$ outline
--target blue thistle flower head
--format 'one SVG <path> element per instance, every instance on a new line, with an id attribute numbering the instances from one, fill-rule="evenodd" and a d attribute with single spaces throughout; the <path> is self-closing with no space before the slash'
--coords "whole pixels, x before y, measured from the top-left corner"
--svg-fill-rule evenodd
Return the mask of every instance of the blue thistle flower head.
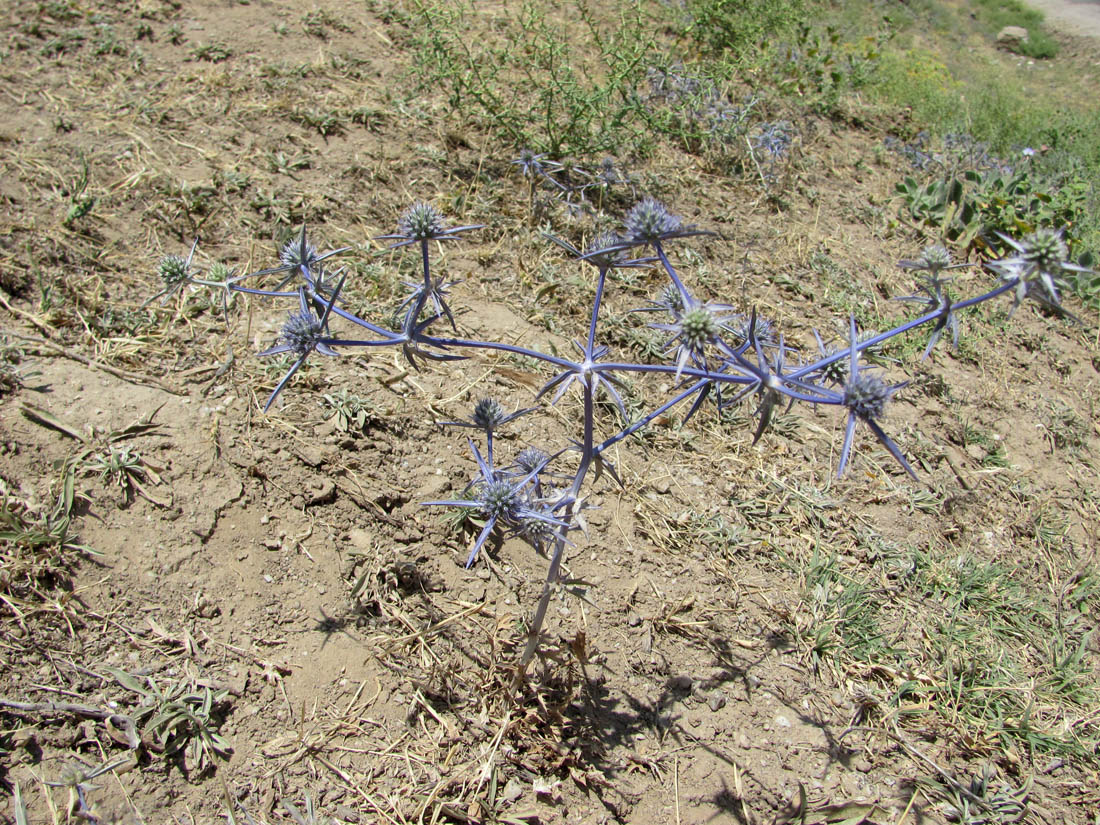
<path id="1" fill-rule="evenodd" d="M 305 311 L 291 312 L 280 333 L 279 338 L 290 350 L 301 356 L 306 355 L 314 349 L 318 341 L 322 336 L 322 325 L 320 319 L 315 316 L 312 311 Z"/>
<path id="2" fill-rule="evenodd" d="M 680 218 L 670 213 L 662 203 L 651 197 L 646 197 L 633 207 L 625 219 L 626 238 L 637 244 L 655 244 L 667 237 L 673 236 L 681 230 L 682 222 Z"/>
<path id="3" fill-rule="evenodd" d="M 1069 262 L 1069 251 L 1061 229 L 1039 228 L 1019 241 L 998 232 L 999 237 L 1017 251 L 1016 255 L 989 262 L 988 266 L 1000 274 L 1002 281 L 1016 282 L 1015 301 L 1010 316 L 1026 296 L 1069 318 L 1076 320 L 1072 314 L 1062 308 L 1059 288 L 1065 285 L 1067 272 L 1089 273 L 1089 269 Z"/>
<path id="4" fill-rule="evenodd" d="M 166 288 L 173 289 L 188 281 L 190 276 L 189 270 L 190 260 L 178 255 L 169 254 L 162 257 L 157 268 L 157 273 Z"/>
<path id="5" fill-rule="evenodd" d="M 766 123 L 761 125 L 760 130 L 753 139 L 753 148 L 767 156 L 768 161 L 773 163 L 783 158 L 789 150 L 793 137 L 793 127 L 786 121 Z"/>
<path id="6" fill-rule="evenodd" d="M 739 343 L 749 342 L 753 334 L 761 345 L 772 346 L 777 342 L 777 332 L 775 322 L 757 315 L 755 317 L 738 314 L 734 318 L 735 323 L 729 325 L 730 330 L 735 338 Z"/>
<path id="7" fill-rule="evenodd" d="M 670 283 L 665 286 L 659 299 L 654 303 L 658 308 L 663 309 L 675 318 L 680 316 L 684 309 L 684 303 L 683 296 L 679 290 L 674 284 Z"/>
<path id="8" fill-rule="evenodd" d="M 918 261 L 919 267 L 934 274 L 951 267 L 952 262 L 950 253 L 946 247 L 940 244 L 932 244 L 924 248 Z"/>
<path id="9" fill-rule="evenodd" d="M 625 231 L 620 239 L 623 246 L 657 246 L 665 240 L 700 235 L 710 235 L 715 234 L 692 226 L 685 226 L 679 216 L 671 214 L 663 204 L 654 198 L 647 196 L 635 205 L 624 219 Z"/>
<path id="10" fill-rule="evenodd" d="M 1051 273 L 1059 271 L 1069 256 L 1068 247 L 1064 240 L 1062 231 L 1045 228 L 1040 228 L 1025 236 L 1019 244 L 1021 257 L 1040 271 Z"/>
<path id="11" fill-rule="evenodd" d="M 821 379 L 824 383 L 834 385 L 843 385 L 847 383 L 849 372 L 849 366 L 847 358 L 841 358 L 831 362 L 822 368 L 820 372 Z M 828 356 L 835 355 L 842 351 L 846 352 L 846 347 L 842 350 L 834 347 L 827 352 L 823 352 L 823 355 Z"/>
<path id="12" fill-rule="evenodd" d="M 489 431 L 495 430 L 504 423 L 507 417 L 501 405 L 493 398 L 483 398 L 476 402 L 472 416 L 472 420 L 475 426 L 481 429 Z"/>
<path id="13" fill-rule="evenodd" d="M 897 388 L 888 384 L 873 374 L 863 372 L 853 381 L 849 381 L 844 390 L 843 403 L 854 415 L 863 420 L 874 420 L 883 417 L 885 406 Z"/>
<path id="14" fill-rule="evenodd" d="M 524 176 L 533 178 L 547 175 L 562 168 L 561 164 L 547 159 L 547 155 L 538 153 L 529 148 L 525 148 L 520 151 L 519 156 L 510 162 L 519 168 Z"/>
<path id="15" fill-rule="evenodd" d="M 508 533 L 525 535 L 531 521 L 541 521 L 560 530 L 568 530 L 568 524 L 553 515 L 552 511 L 539 496 L 537 490 L 536 469 L 519 478 L 508 472 L 494 469 L 480 454 L 473 442 L 468 442 L 478 464 L 479 476 L 468 485 L 462 498 L 446 501 L 425 502 L 426 505 L 437 505 L 475 509 L 485 517 L 485 524 L 476 540 L 466 563 L 467 568 L 471 566 L 491 532 L 498 528 Z"/>
<path id="16" fill-rule="evenodd" d="M 701 352 L 704 346 L 715 339 L 721 329 L 721 323 L 713 311 L 704 305 L 700 305 L 683 311 L 680 317 L 680 339 L 684 345 L 694 352 Z"/>
<path id="17" fill-rule="evenodd" d="M 443 215 L 433 205 L 423 202 L 417 202 L 407 209 L 402 215 L 398 223 L 398 233 L 411 240 L 428 240 L 442 235 L 447 229 Z"/>
<path id="18" fill-rule="evenodd" d="M 199 239 L 195 238 L 187 258 L 173 254 L 169 254 L 162 257 L 157 266 L 157 275 L 163 285 L 159 292 L 149 298 L 142 304 L 143 308 L 160 297 L 162 306 L 174 294 L 187 285 L 195 283 L 195 273 L 192 272 L 191 267 Z"/>
<path id="19" fill-rule="evenodd" d="M 534 473 L 544 468 L 551 458 L 545 451 L 533 446 L 529 446 L 521 451 L 515 458 L 515 464 L 518 469 L 525 474 Z"/>
<path id="20" fill-rule="evenodd" d="M 545 548 L 558 538 L 561 529 L 551 522 L 540 518 L 529 516 L 521 519 L 517 532 L 521 537 L 532 545 L 540 554 L 544 552 Z"/>
<path id="21" fill-rule="evenodd" d="M 617 233 L 610 231 L 603 231 L 593 237 L 585 247 L 584 260 L 588 261 L 598 267 L 608 269 L 624 265 L 628 263 L 623 242 Z"/>
<path id="22" fill-rule="evenodd" d="M 306 239 L 304 227 L 300 237 L 289 241 L 283 246 L 279 256 L 282 266 L 287 269 L 295 269 L 302 267 L 313 269 L 322 259 L 316 247 Z"/>
<path id="23" fill-rule="evenodd" d="M 650 266 L 655 259 L 650 257 L 636 258 L 626 258 L 626 251 L 636 244 L 612 231 L 602 231 L 592 238 L 582 252 L 570 243 L 546 232 L 543 236 L 568 252 L 579 260 L 584 261 L 600 269 L 625 268 L 638 268 Z"/>
<path id="24" fill-rule="evenodd" d="M 671 323 L 664 324 L 652 324 L 653 328 L 669 332 L 673 334 L 666 345 L 667 349 L 675 349 L 677 366 L 677 379 L 682 370 L 690 363 L 706 366 L 705 351 L 708 344 L 715 343 L 722 332 L 728 330 L 727 324 L 735 316 L 728 305 L 709 303 L 684 304 Z"/>
<path id="25" fill-rule="evenodd" d="M 485 517 L 514 523 L 523 504 L 519 489 L 515 483 L 507 480 L 491 480 L 480 485 L 475 494 L 479 507 Z"/>
<path id="26" fill-rule="evenodd" d="M 500 403 L 496 399 L 485 397 L 476 402 L 470 418 L 465 421 L 453 421 L 443 422 L 444 425 L 464 427 L 478 429 L 488 434 L 490 437 L 504 425 L 534 410 L 535 408 L 526 408 L 507 414 Z"/>
<path id="27" fill-rule="evenodd" d="M 431 240 L 442 240 L 451 239 L 466 231 L 483 227 L 483 225 L 470 225 L 455 227 L 448 227 L 443 214 L 431 204 L 424 202 L 416 202 L 406 210 L 399 219 L 396 233 L 378 236 L 376 240 L 392 240 L 397 241 L 389 248 L 396 248 L 416 243 L 421 243 Z"/>

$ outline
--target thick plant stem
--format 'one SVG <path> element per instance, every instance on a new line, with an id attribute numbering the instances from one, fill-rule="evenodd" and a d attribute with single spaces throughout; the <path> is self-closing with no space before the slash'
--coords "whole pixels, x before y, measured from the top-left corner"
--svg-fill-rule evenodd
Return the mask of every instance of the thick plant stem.
<path id="1" fill-rule="evenodd" d="M 527 643 L 517 669 L 516 680 L 518 685 L 537 650 L 550 601 L 560 577 L 560 572 L 567 542 L 565 536 L 567 528 L 559 529 L 543 589 L 529 628 Z M 571 522 L 577 506 L 579 494 L 594 456 L 594 389 L 597 378 L 591 373 L 585 376 L 584 388 L 584 431 L 581 460 L 568 495 L 568 502 L 561 520 L 567 524 Z"/>

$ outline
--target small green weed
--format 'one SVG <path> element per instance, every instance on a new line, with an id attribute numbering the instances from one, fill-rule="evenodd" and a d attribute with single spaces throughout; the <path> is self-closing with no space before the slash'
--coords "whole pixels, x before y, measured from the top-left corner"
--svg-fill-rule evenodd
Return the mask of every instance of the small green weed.
<path id="1" fill-rule="evenodd" d="M 79 160 L 81 167 L 80 171 L 67 188 L 65 193 L 69 201 L 69 205 L 62 223 L 67 228 L 71 228 L 76 222 L 90 214 L 97 201 L 96 197 L 86 194 L 89 182 L 89 169 L 86 159 L 81 155 Z"/>
<path id="2" fill-rule="evenodd" d="M 348 33 L 352 31 L 352 28 L 335 15 L 324 10 L 316 9 L 303 16 L 302 21 L 303 30 L 309 35 L 323 40 L 328 38 L 330 30 Z"/>
<path id="3" fill-rule="evenodd" d="M 750 62 L 758 59 L 759 48 L 767 43 L 780 41 L 806 24 L 809 11 L 803 0 L 687 0 L 682 4 L 683 14 L 679 35 L 710 56 Z"/>
<path id="4" fill-rule="evenodd" d="M 233 55 L 232 51 L 228 47 L 215 43 L 201 44 L 193 48 L 191 52 L 194 57 L 198 60 L 206 62 L 217 63 L 224 62 L 230 59 Z"/>
<path id="5" fill-rule="evenodd" d="M 1090 429 L 1084 419 L 1065 403 L 1060 401 L 1052 401 L 1050 405 L 1050 412 L 1044 424 L 1049 439 L 1053 449 L 1061 449 L 1078 450 L 1086 446 Z"/>
<path id="6" fill-rule="evenodd" d="M 600 20 L 585 0 L 575 0 L 562 15 L 548 13 L 544 5 L 530 1 L 491 21 L 460 3 L 437 3 L 413 0 L 418 81 L 422 89 L 446 89 L 454 109 L 487 123 L 514 148 L 528 147 L 557 159 L 566 155 L 586 157 L 606 152 L 643 150 L 649 145 L 642 102 L 637 93 L 656 45 L 652 28 L 640 2 L 623 3 L 616 20 Z M 474 22 L 488 24 L 490 31 L 473 31 Z"/>
<path id="7" fill-rule="evenodd" d="M 212 689 L 193 678 L 182 678 L 163 687 L 149 675 L 144 678 L 144 682 L 129 673 L 113 667 L 105 667 L 121 685 L 140 696 L 140 701 L 131 714 L 136 723 L 144 727 L 145 741 L 150 741 L 166 758 L 181 755 L 187 772 L 201 773 L 211 767 L 214 757 L 228 758 L 233 749 L 228 739 L 218 732 L 219 718 L 228 702 L 230 695 L 227 689 Z"/>
<path id="8" fill-rule="evenodd" d="M 796 636 L 806 648 L 815 669 L 830 663 L 842 654 L 858 661 L 876 660 L 888 655 L 889 645 L 883 631 L 879 608 L 880 600 L 873 598 L 867 586 L 857 578 L 841 571 L 838 557 L 834 554 L 824 555 L 817 546 L 804 566 L 799 569 L 803 602 L 808 612 L 799 619 L 794 629 Z"/>
<path id="9" fill-rule="evenodd" d="M 22 349 L 16 346 L 7 344 L 0 340 L 0 398 L 25 386 L 26 379 L 41 374 L 35 370 L 31 370 L 21 366 L 23 355 Z"/>
<path id="10" fill-rule="evenodd" d="M 90 428 L 84 432 L 58 418 L 49 412 L 25 403 L 20 411 L 29 420 L 74 439 L 81 445 L 81 449 L 65 463 L 66 472 L 86 474 L 97 473 L 102 480 L 112 482 L 122 488 L 125 496 L 135 492 L 157 506 L 166 507 L 171 501 L 159 499 L 149 489 L 148 484 L 160 485 L 159 469 L 134 451 L 130 446 L 120 443 L 128 438 L 155 433 L 162 426 L 153 422 L 156 412 L 123 428 L 106 433 Z"/>
<path id="11" fill-rule="evenodd" d="M 363 433 L 370 424 L 375 424 L 385 419 L 384 414 L 373 401 L 351 393 L 344 387 L 337 393 L 323 395 L 324 406 L 328 408 L 325 419 L 334 419 L 336 427 L 340 432 L 348 432 Z"/>

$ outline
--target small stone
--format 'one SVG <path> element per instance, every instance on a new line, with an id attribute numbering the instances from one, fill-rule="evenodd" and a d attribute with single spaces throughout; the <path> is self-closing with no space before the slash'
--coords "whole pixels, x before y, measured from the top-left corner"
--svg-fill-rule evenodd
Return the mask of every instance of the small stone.
<path id="1" fill-rule="evenodd" d="M 781 715 L 776 715 L 775 720 L 776 724 L 780 727 L 787 728 L 791 727 L 791 723 L 789 719 L 785 716 L 780 714 Z"/>
<path id="2" fill-rule="evenodd" d="M 858 772 L 867 773 L 872 769 L 872 765 L 870 761 L 864 757 L 859 757 L 854 761 L 853 765 Z"/>
<path id="3" fill-rule="evenodd" d="M 190 530 L 194 534 L 204 543 L 209 539 L 213 532 L 216 525 L 218 516 L 216 511 L 211 510 L 198 513 L 194 516 L 194 520 Z"/>
<path id="4" fill-rule="evenodd" d="M 319 466 L 324 462 L 326 457 L 324 452 L 321 448 L 311 445 L 303 445 L 297 452 L 298 457 L 307 465 L 315 468 Z"/>
<path id="5" fill-rule="evenodd" d="M 368 551 L 372 549 L 372 534 L 365 530 L 360 528 L 352 528 L 348 534 L 348 540 L 355 548 L 361 551 Z"/>
<path id="6" fill-rule="evenodd" d="M 712 712 L 716 712 L 724 707 L 727 703 L 727 699 L 724 693 L 716 692 L 709 697 L 707 704 L 709 708 Z"/>
<path id="7" fill-rule="evenodd" d="M 306 506 L 315 506 L 329 503 L 335 499 L 335 483 L 330 479 L 323 479 L 318 486 L 318 489 L 309 496 L 306 500 Z"/>

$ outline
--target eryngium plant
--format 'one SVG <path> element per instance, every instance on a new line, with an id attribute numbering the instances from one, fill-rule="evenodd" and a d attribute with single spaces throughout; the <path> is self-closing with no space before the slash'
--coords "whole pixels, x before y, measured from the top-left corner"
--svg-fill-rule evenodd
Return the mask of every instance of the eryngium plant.
<path id="1" fill-rule="evenodd" d="M 720 409 L 752 398 L 756 405 L 755 440 L 768 430 L 777 410 L 801 404 L 837 407 L 844 417 L 844 437 L 836 475 L 841 476 L 852 460 L 856 426 L 863 423 L 910 477 L 917 474 L 883 426 L 891 399 L 906 383 L 890 383 L 864 361 L 891 339 L 926 326 L 932 331 L 926 356 L 945 329 L 957 338 L 957 314 L 1008 293 L 1014 297 L 1013 310 L 1028 297 L 1063 314 L 1059 289 L 1065 273 L 1081 269 L 1067 262 L 1068 251 L 1059 231 L 1041 230 L 1020 240 L 1006 239 L 1016 254 L 984 265 L 1000 279 L 991 289 L 960 301 L 948 294 L 945 273 L 956 267 L 943 247 L 930 247 L 916 260 L 901 263 L 919 274 L 918 295 L 903 298 L 926 307 L 921 315 L 882 333 L 859 333 L 851 317 L 847 345 L 827 350 L 816 330 L 817 352 L 805 353 L 789 345 L 772 322 L 696 296 L 676 270 L 665 251 L 666 243 L 714 233 L 685 224 L 656 199 L 646 197 L 627 213 L 621 232 L 599 234 L 583 248 L 558 238 L 549 239 L 576 260 L 592 266 L 596 273 L 586 336 L 575 343 L 574 359 L 508 343 L 462 338 L 445 299 L 446 285 L 432 273 L 431 242 L 454 240 L 482 226 L 452 226 L 432 204 L 416 203 L 401 216 L 395 233 L 382 236 L 395 249 L 414 247 L 420 253 L 422 276 L 402 305 L 395 331 L 360 317 L 343 307 L 344 275 L 326 270 L 330 258 L 347 249 L 318 252 L 305 231 L 282 250 L 279 265 L 228 281 L 229 289 L 264 297 L 293 299 L 296 303 L 274 345 L 260 355 L 291 354 L 296 360 L 268 397 L 264 410 L 268 410 L 299 368 L 312 354 L 335 355 L 362 347 L 399 347 L 412 367 L 419 368 L 421 359 L 457 360 L 478 349 L 533 358 L 548 365 L 554 373 L 535 396 L 555 404 L 570 390 L 580 396 L 582 413 L 576 438 L 555 450 L 544 445 L 527 445 L 509 464 L 498 462 L 493 437 L 517 417 L 534 412 L 535 406 L 508 413 L 494 399 L 479 400 L 468 420 L 443 423 L 482 431 L 487 453 L 468 440 L 477 471 L 458 498 L 425 504 L 473 511 L 483 524 L 465 563 L 473 566 L 491 535 L 519 536 L 549 556 L 549 568 L 518 669 L 521 676 L 537 648 L 551 595 L 563 581 L 562 568 L 571 530 L 584 526 L 585 494 L 604 469 L 618 482 L 616 470 L 603 458 L 610 448 L 675 408 L 686 405 L 685 421 L 712 398 Z M 665 334 L 666 362 L 652 363 L 613 360 L 609 346 L 599 342 L 599 321 L 607 277 L 612 268 L 658 266 L 669 280 L 660 297 L 639 309 L 664 316 L 651 325 Z M 671 386 L 668 396 L 629 423 L 621 392 L 626 375 L 664 375 Z M 553 173 L 554 165 L 532 152 L 516 163 L 528 177 Z M 364 338 L 342 337 L 329 328 L 335 318 L 349 322 Z M 171 287 L 187 281 L 188 261 L 170 263 Z M 609 421 L 597 401 L 602 390 L 612 399 L 620 417 Z M 272 289 L 242 283 L 274 275 L 281 278 Z M 651 249 L 652 258 L 633 255 L 638 248 Z M 446 320 L 454 336 L 435 331 Z"/>

